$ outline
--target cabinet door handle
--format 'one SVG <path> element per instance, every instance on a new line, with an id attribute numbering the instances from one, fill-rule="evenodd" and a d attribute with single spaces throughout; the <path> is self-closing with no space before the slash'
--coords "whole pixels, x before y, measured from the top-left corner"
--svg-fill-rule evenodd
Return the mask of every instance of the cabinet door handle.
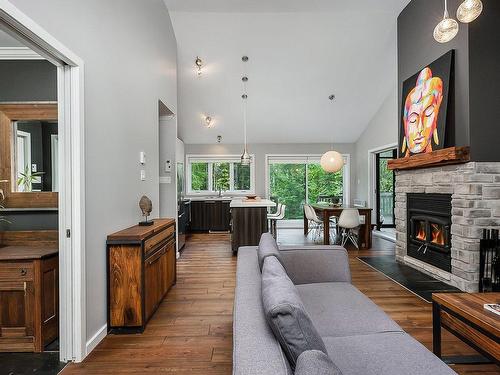
<path id="1" fill-rule="evenodd" d="M 27 270 L 23 268 L 20 273 L 21 273 L 21 276 L 26 276 L 27 274 Z"/>
<path id="2" fill-rule="evenodd" d="M 24 295 L 26 296 L 27 287 L 27 283 L 25 281 L 24 283 Z"/>

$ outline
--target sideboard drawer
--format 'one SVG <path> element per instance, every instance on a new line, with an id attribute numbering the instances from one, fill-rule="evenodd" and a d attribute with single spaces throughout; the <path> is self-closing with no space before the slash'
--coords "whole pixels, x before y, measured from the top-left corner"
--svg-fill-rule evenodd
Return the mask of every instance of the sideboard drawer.
<path id="1" fill-rule="evenodd" d="M 13 279 L 19 281 L 29 281 L 34 279 L 33 273 L 33 266 L 31 262 L 2 262 L 0 266 L 0 280 L 6 280 Z"/>
<path id="2" fill-rule="evenodd" d="M 156 246 L 169 237 L 174 234 L 175 230 L 175 226 L 171 226 L 167 228 L 156 234 L 152 237 L 144 241 L 144 250 L 146 254 L 150 253 L 153 249 L 154 250 Z"/>

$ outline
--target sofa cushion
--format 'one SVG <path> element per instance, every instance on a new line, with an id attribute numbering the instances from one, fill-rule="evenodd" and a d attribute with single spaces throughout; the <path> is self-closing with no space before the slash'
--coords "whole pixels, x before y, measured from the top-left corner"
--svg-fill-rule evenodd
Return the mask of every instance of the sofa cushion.
<path id="1" fill-rule="evenodd" d="M 344 336 L 385 332 L 402 332 L 402 329 L 390 318 L 379 307 L 352 285 L 349 283 L 335 282 L 337 283 L 322 283 L 299 285 L 297 287 L 300 297 L 319 333 L 322 337 L 327 336 Z"/>
<path id="2" fill-rule="evenodd" d="M 320 350 L 326 353 L 326 349 L 322 340 L 307 313 L 301 300 L 297 289 L 287 275 L 283 267 L 276 257 L 269 256 L 264 259 L 264 265 L 262 271 L 262 299 L 264 311 L 267 320 L 277 339 L 280 343 L 286 356 L 293 370 L 294 369 L 298 356 L 303 352 L 307 350 Z"/>
<path id="3" fill-rule="evenodd" d="M 257 253 L 257 247 L 242 247 L 238 250 L 233 322 L 233 375 L 247 375 L 251 374 L 268 375 L 293 375 L 289 364 L 265 317 L 263 312 L 261 290 L 261 273 L 259 269 Z"/>
<path id="4" fill-rule="evenodd" d="M 342 375 L 341 371 L 338 368 L 326 354 L 321 351 L 313 350 L 303 352 L 298 358 L 296 368 L 294 375 Z"/>
<path id="5" fill-rule="evenodd" d="M 262 233 L 258 248 L 258 257 L 260 269 L 262 271 L 263 266 L 265 258 L 269 256 L 274 256 L 283 264 L 276 240 L 274 238 L 270 233 Z"/>
<path id="6" fill-rule="evenodd" d="M 329 356 L 344 375 L 440 375 L 457 375 L 454 371 L 420 343 L 404 332 L 390 332 L 374 334 L 339 337 L 323 337 Z"/>

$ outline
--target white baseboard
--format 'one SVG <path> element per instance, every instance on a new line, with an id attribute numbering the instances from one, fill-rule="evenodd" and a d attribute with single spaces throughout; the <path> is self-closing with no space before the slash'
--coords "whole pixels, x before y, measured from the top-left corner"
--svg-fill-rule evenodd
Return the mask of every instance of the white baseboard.
<path id="1" fill-rule="evenodd" d="M 107 333 L 107 324 L 106 324 L 100 328 L 87 342 L 86 345 L 86 355 L 87 355 L 92 351 L 93 351 L 98 344 L 106 337 Z"/>

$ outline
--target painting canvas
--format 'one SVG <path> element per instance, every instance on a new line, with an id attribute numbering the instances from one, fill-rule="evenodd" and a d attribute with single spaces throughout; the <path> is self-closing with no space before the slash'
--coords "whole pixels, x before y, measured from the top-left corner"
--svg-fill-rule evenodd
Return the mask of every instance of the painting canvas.
<path id="1" fill-rule="evenodd" d="M 444 147 L 450 86 L 452 71 L 454 51 L 452 50 L 419 71 L 403 83 L 402 104 L 399 149 L 401 157 L 407 157 L 418 154 L 428 153 Z"/>

